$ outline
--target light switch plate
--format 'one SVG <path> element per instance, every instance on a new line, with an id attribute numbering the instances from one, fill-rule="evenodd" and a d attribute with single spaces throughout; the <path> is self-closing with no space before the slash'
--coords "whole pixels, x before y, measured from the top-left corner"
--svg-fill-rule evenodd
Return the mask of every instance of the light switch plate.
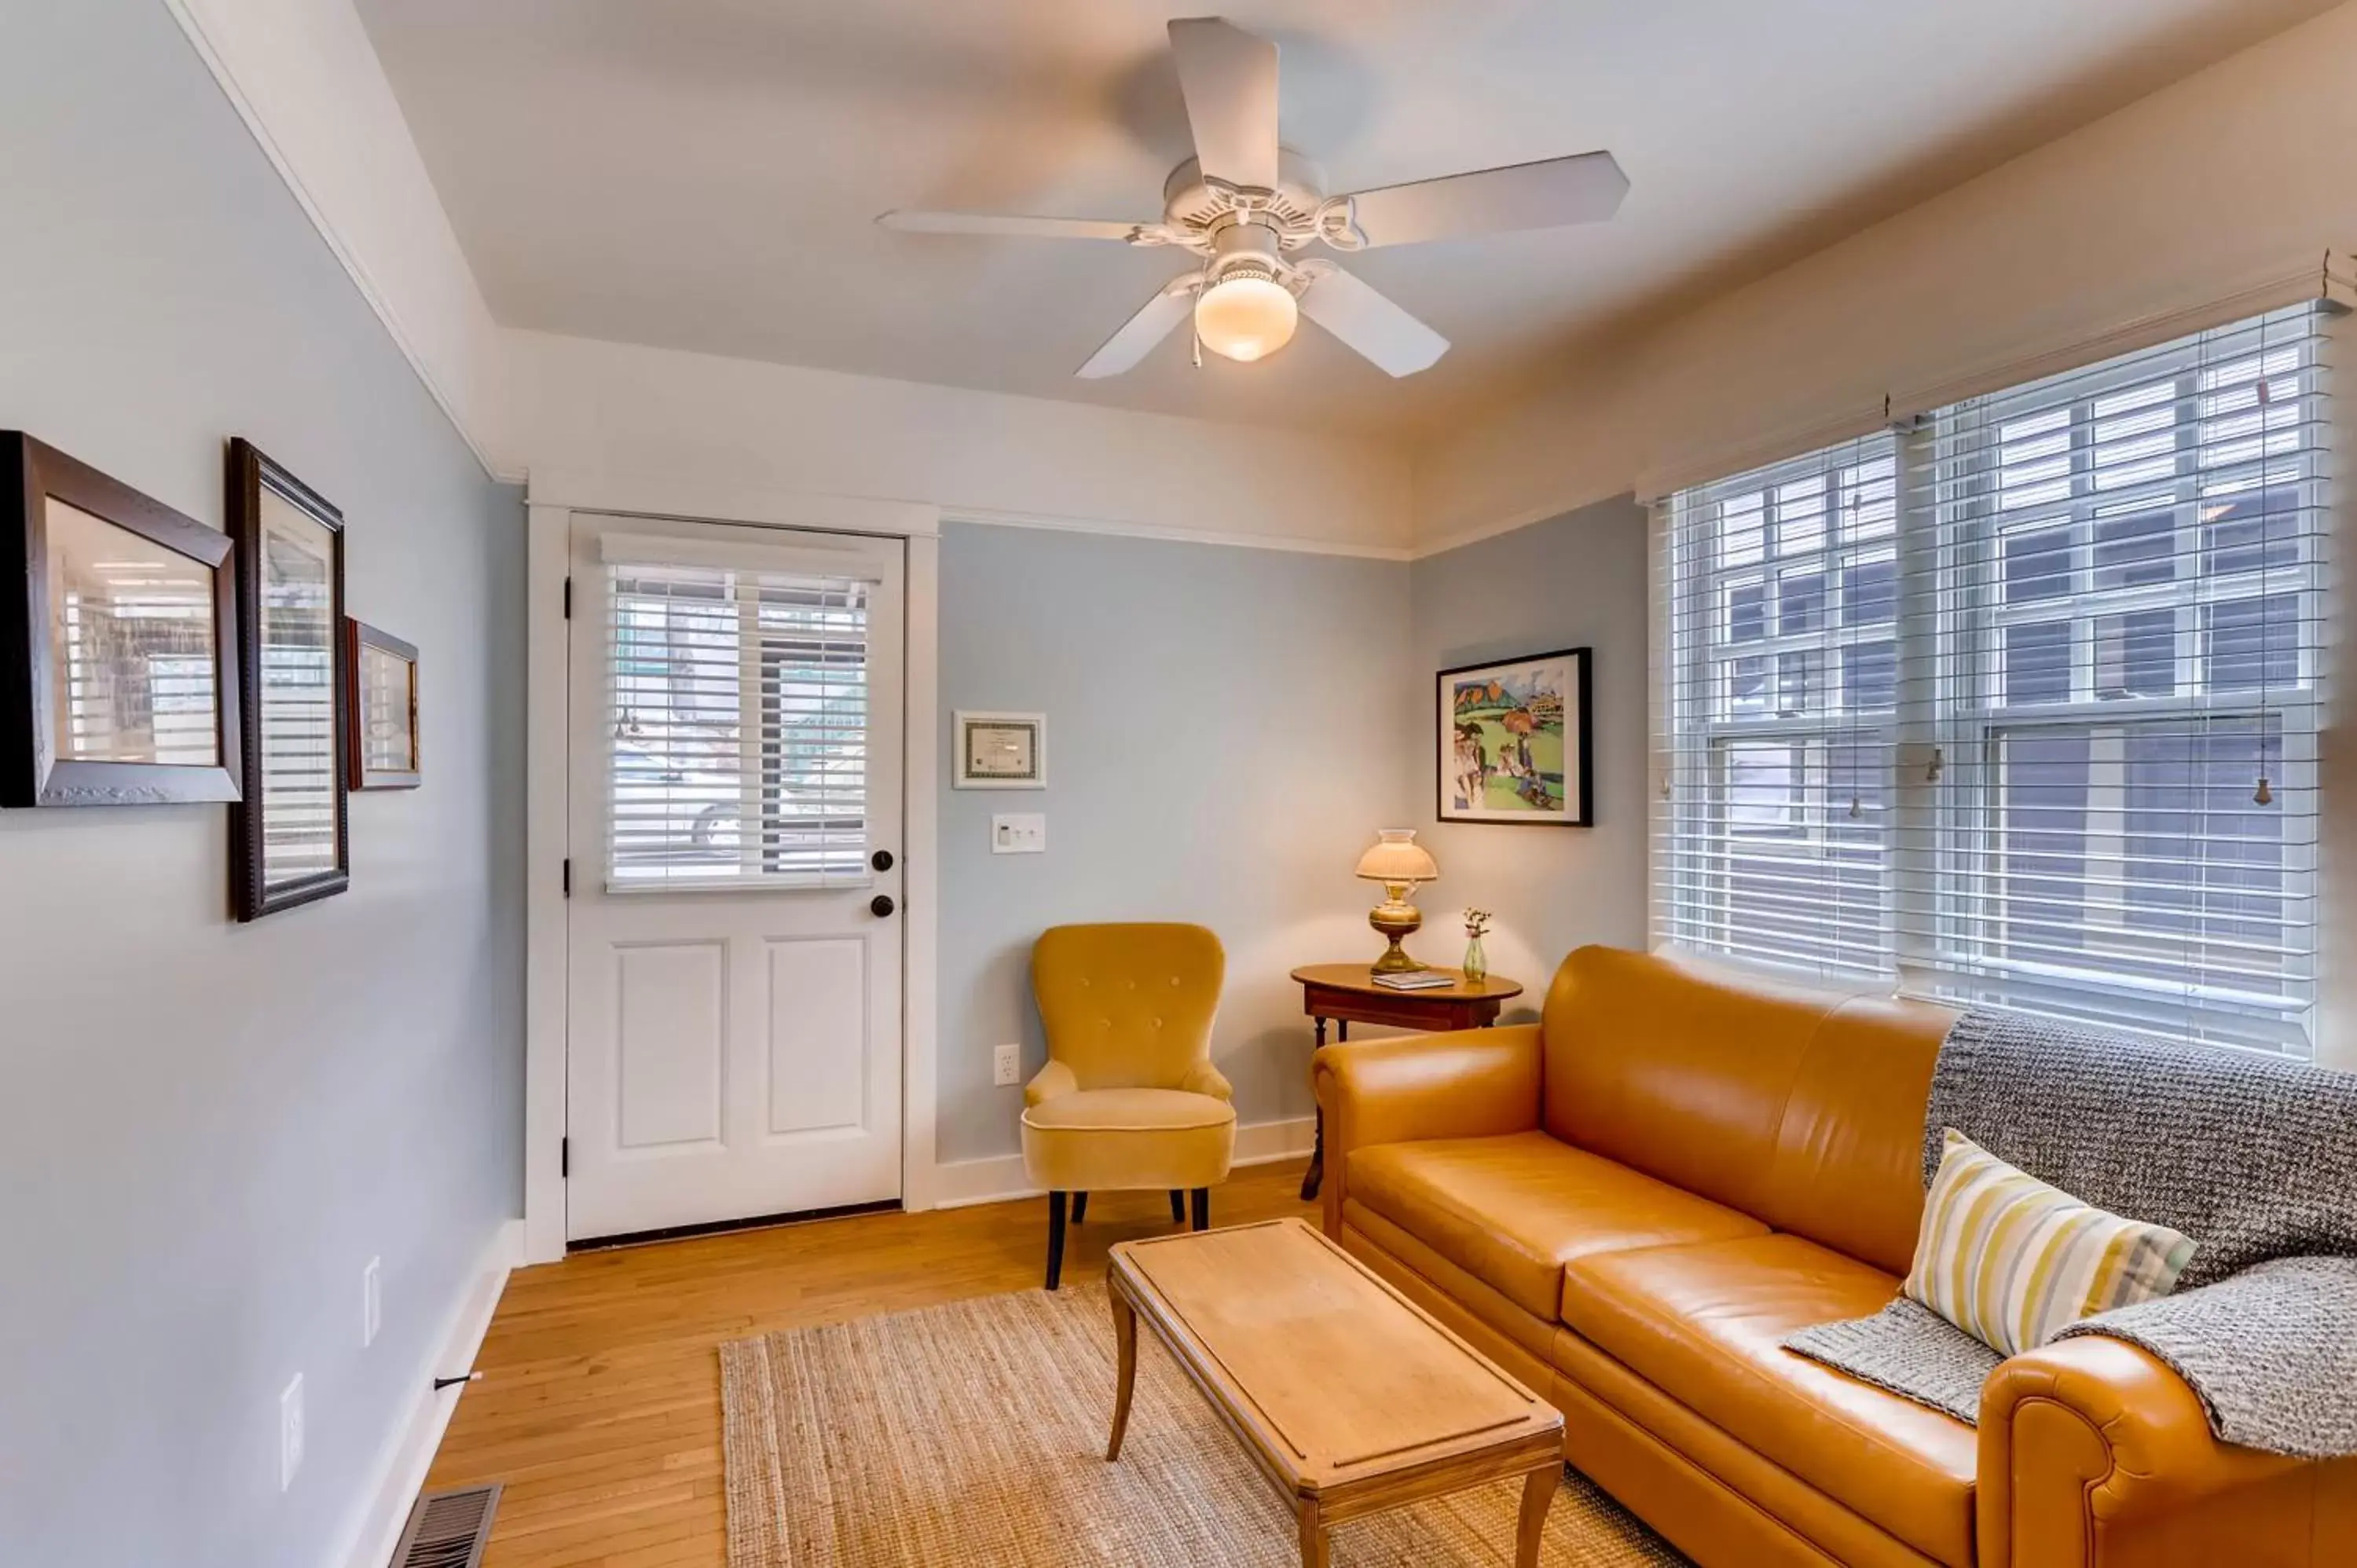
<path id="1" fill-rule="evenodd" d="M 1043 813 L 996 813 L 992 818 L 991 850 L 997 854 L 1044 853 L 1046 846 L 1046 820 Z"/>

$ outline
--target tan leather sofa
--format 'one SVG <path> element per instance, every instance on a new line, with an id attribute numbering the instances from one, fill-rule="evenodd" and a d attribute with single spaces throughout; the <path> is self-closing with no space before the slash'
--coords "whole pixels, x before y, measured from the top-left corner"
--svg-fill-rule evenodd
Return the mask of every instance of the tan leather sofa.
<path id="1" fill-rule="evenodd" d="M 1570 955 L 1553 982 L 1540 1024 L 1325 1047 L 1313 1069 L 1328 1140 L 1324 1225 L 1345 1246 L 1557 1404 L 1566 1415 L 1566 1456 L 1706 1568 L 1833 1563 L 2020 1568 L 2357 1564 L 2357 1461 L 2310 1464 L 2219 1444 L 2190 1390 L 2160 1362 L 2120 1341 L 2078 1338 L 2009 1359 L 1989 1382 L 1978 1430 L 1781 1350 L 1779 1339 L 1803 1325 L 1872 1313 L 1893 1297 L 1911 1257 L 1922 1199 L 1921 1149 L 1930 1077 L 1951 1014 L 1932 1006 L 1772 985 L 1668 958 L 1591 947 Z"/>

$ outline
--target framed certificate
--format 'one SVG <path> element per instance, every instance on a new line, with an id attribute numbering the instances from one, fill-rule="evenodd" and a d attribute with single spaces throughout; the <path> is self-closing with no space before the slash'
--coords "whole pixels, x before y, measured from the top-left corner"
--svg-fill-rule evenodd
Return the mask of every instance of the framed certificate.
<path id="1" fill-rule="evenodd" d="M 1034 713 L 985 713 L 959 711 L 953 714 L 956 756 L 952 787 L 962 789 L 1044 789 L 1044 714 Z"/>

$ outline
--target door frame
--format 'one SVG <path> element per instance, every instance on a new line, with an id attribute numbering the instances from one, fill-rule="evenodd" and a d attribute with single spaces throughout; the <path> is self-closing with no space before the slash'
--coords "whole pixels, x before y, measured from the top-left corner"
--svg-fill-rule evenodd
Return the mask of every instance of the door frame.
<path id="1" fill-rule="evenodd" d="M 527 489 L 525 790 L 525 907 L 523 1262 L 554 1262 L 566 1253 L 565 1188 L 560 1157 L 566 1129 L 569 933 L 564 876 L 569 814 L 569 629 L 565 602 L 575 512 L 866 535 L 906 541 L 903 773 L 902 1206 L 911 1211 L 935 1207 L 939 1193 L 936 1155 L 939 716 L 939 507 L 927 504 L 745 489 L 705 482 L 535 470 Z"/>

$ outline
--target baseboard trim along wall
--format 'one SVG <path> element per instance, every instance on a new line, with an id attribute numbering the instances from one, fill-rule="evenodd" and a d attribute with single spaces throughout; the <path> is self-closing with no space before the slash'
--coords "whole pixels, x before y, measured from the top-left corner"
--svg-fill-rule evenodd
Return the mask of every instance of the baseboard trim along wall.
<path id="1" fill-rule="evenodd" d="M 380 1452 L 366 1504 L 348 1532 L 343 1550 L 329 1560 L 350 1568 L 386 1568 L 465 1386 L 435 1392 L 431 1383 L 436 1377 L 461 1375 L 471 1369 L 511 1272 L 523 1259 L 523 1221 L 509 1219 L 495 1231 L 430 1359 L 415 1371 L 416 1396 Z"/>
<path id="2" fill-rule="evenodd" d="M 936 1167 L 935 1208 L 950 1208 L 1039 1197 L 1046 1190 L 1030 1184 L 1019 1154 L 942 1164 Z M 1232 1164 L 1240 1168 L 1308 1156 L 1315 1142 L 1315 1118 L 1304 1117 L 1239 1125 Z"/>

